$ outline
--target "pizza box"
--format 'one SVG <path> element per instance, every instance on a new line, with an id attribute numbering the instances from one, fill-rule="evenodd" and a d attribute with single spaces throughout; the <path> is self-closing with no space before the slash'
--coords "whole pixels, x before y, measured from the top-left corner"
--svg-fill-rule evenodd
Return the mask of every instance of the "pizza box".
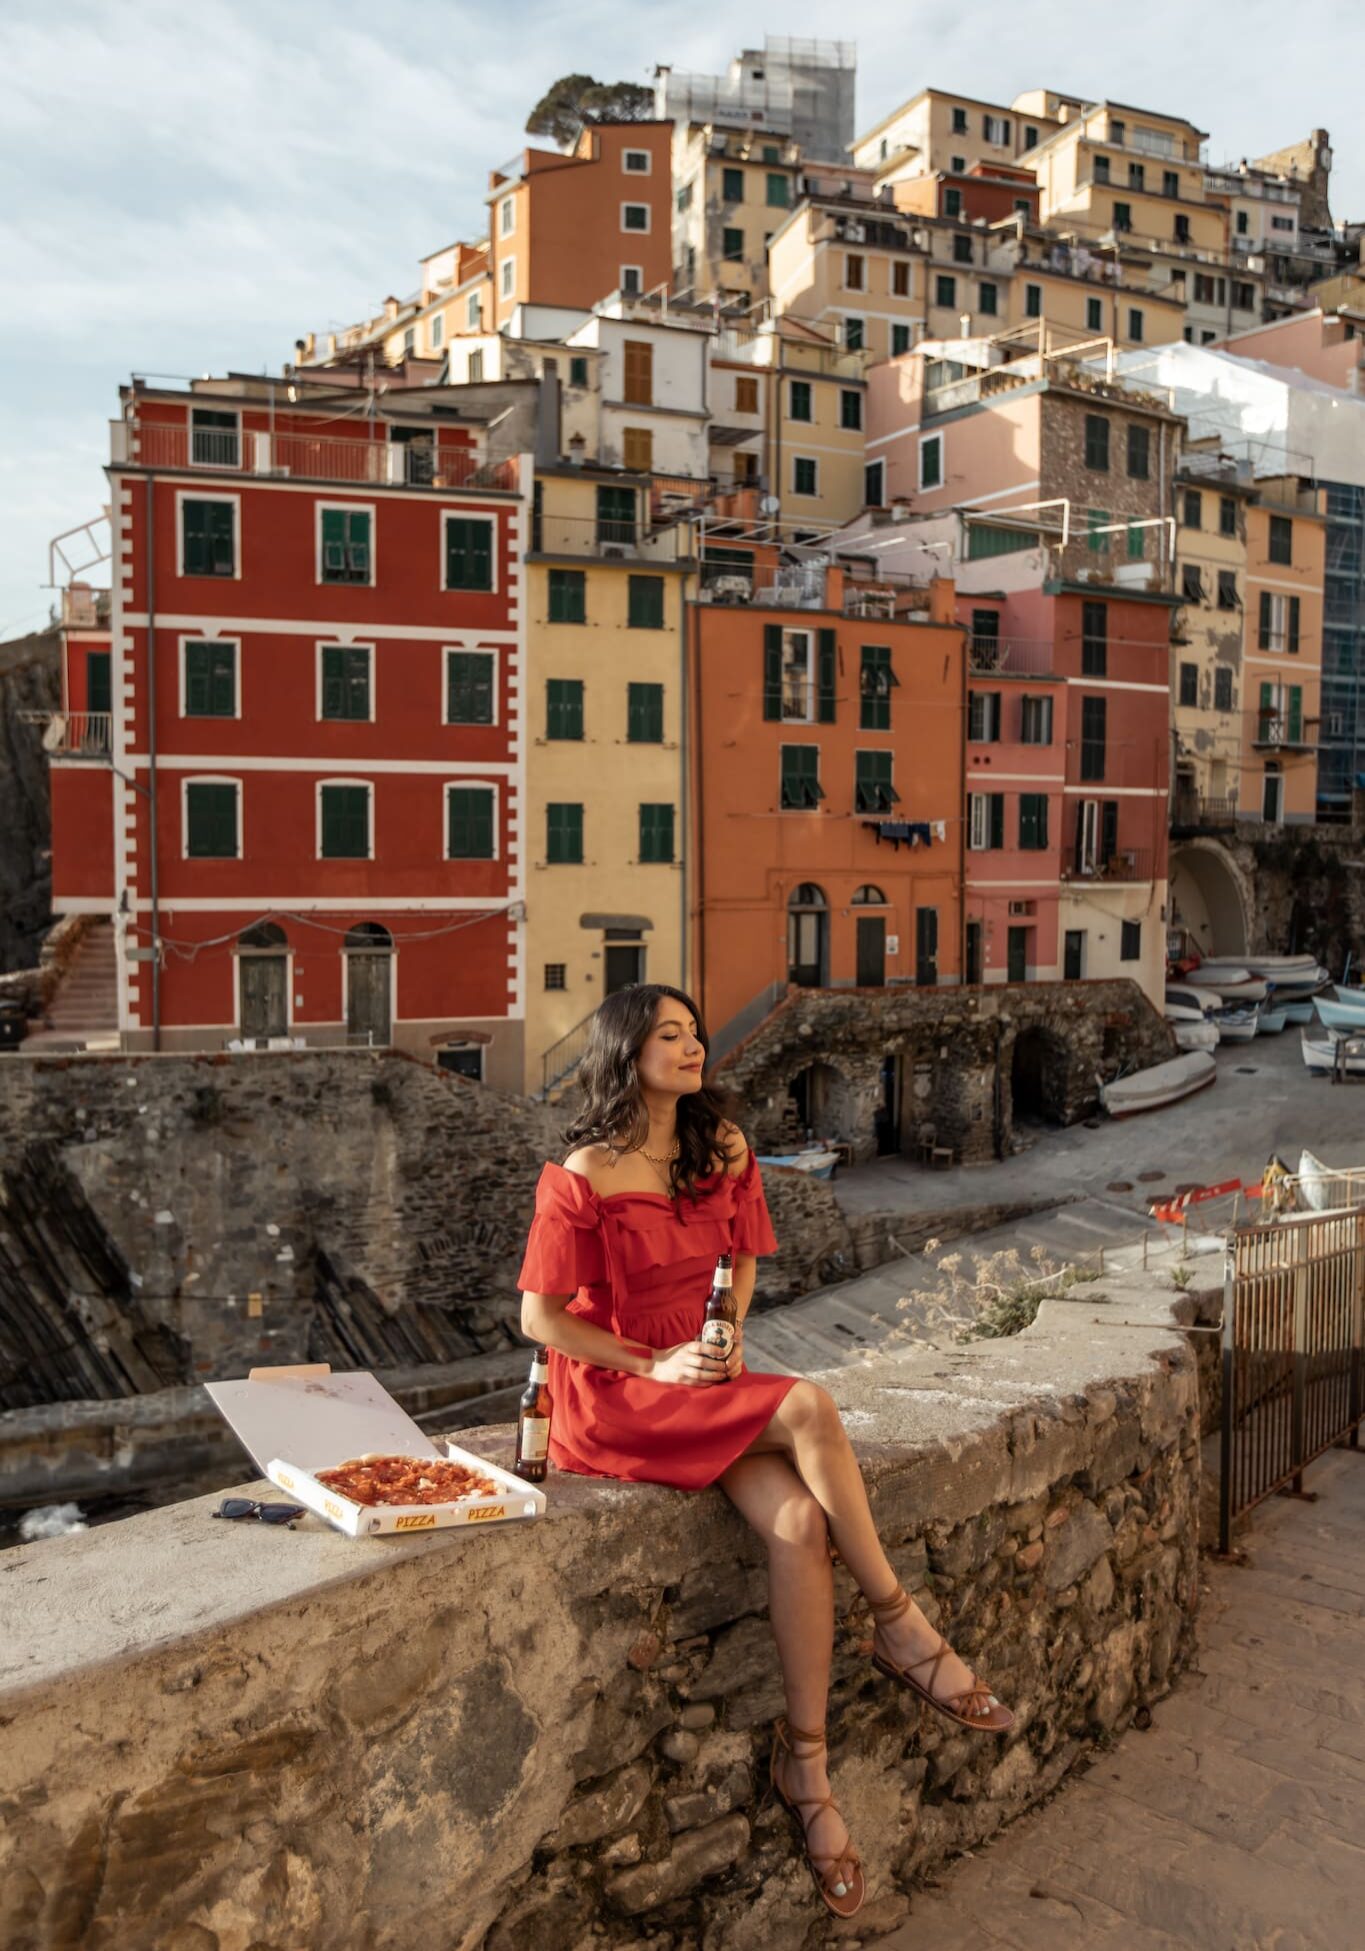
<path id="1" fill-rule="evenodd" d="M 543 1490 L 449 1442 L 439 1449 L 367 1370 L 332 1373 L 328 1364 L 252 1369 L 246 1379 L 207 1383 L 206 1390 L 264 1476 L 351 1537 L 409 1533 L 477 1523 L 500 1523 L 542 1516 L 547 1502 Z M 476 1469 L 496 1483 L 497 1493 L 438 1504 L 364 1506 L 319 1483 L 315 1474 L 367 1453 L 450 1460 Z"/>

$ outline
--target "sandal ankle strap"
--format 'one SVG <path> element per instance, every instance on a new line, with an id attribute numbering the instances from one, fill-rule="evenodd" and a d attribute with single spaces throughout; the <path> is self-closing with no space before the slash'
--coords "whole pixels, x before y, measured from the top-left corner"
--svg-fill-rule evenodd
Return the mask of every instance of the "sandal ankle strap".
<path id="1" fill-rule="evenodd" d="M 809 1731 L 798 1727 L 785 1718 L 775 1721 L 774 1728 L 776 1737 L 784 1748 L 791 1752 L 791 1741 L 799 1741 L 818 1748 L 824 1747 L 826 1743 L 825 1730 Z"/>
<path id="2" fill-rule="evenodd" d="M 870 1611 L 879 1618 L 890 1620 L 900 1616 L 911 1604 L 910 1596 L 899 1584 L 894 1592 L 885 1599 L 877 1600 L 869 1597 L 867 1601 Z"/>

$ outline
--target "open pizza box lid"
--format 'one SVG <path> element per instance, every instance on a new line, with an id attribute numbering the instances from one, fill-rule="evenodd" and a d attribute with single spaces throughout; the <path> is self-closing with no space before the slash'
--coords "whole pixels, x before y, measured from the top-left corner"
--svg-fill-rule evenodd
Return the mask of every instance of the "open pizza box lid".
<path id="1" fill-rule="evenodd" d="M 544 1492 L 450 1442 L 438 1448 L 369 1371 L 331 1372 L 327 1364 L 252 1369 L 246 1379 L 208 1383 L 205 1389 L 263 1475 L 351 1536 L 441 1528 L 463 1522 L 502 1522 L 543 1514 Z M 495 1494 L 438 1504 L 363 1507 L 317 1481 L 315 1473 L 368 1453 L 438 1459 L 462 1463 L 494 1481 Z"/>

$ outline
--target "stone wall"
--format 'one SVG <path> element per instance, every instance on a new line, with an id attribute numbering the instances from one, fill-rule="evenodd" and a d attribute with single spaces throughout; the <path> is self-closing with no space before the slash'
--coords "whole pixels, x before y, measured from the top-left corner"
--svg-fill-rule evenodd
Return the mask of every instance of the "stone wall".
<path id="1" fill-rule="evenodd" d="M 924 989 L 824 990 L 789 988 L 784 1002 L 718 1066 L 718 1075 L 745 1102 L 749 1140 L 761 1151 L 780 1142 L 789 1091 L 795 1079 L 816 1065 L 838 1078 L 839 1090 L 830 1092 L 819 1134 L 849 1144 L 860 1162 L 876 1155 L 884 1057 L 898 1059 L 901 1073 L 900 1149 L 911 1152 L 932 1128 L 938 1144 L 951 1145 L 965 1162 L 1005 1156 L 1012 1143 L 1019 1039 L 1029 1037 L 1044 1115 L 1062 1124 L 1074 1122 L 1096 1106 L 1098 1074 L 1112 1074 L 1118 1060 L 1141 1068 L 1177 1054 L 1169 1029 L 1136 983 L 1123 980 Z"/>
<path id="2" fill-rule="evenodd" d="M 1365 954 L 1365 877 L 1356 864 L 1365 852 L 1365 828 L 1358 826 L 1271 826 L 1240 821 L 1233 831 L 1200 833 L 1186 828 L 1173 844 L 1173 866 L 1191 858 L 1202 879 L 1217 873 L 1225 877 L 1226 911 L 1241 910 L 1249 939 L 1246 944 L 1216 938 L 1202 944 L 1206 952 L 1313 953 L 1336 975 L 1344 968 L 1348 957 L 1356 968 Z M 1216 881 L 1199 890 L 1205 897 L 1223 885 Z"/>
<path id="3" fill-rule="evenodd" d="M 208 1499 L 7 1555 L 11 1629 L 0 1644 L 0 1943 L 19 1951 L 393 1951 L 705 1945 L 707 1951 L 804 1951 L 895 1927 L 913 1881 L 988 1838 L 1165 1693 L 1193 1648 L 1198 1454 L 1194 1359 L 1174 1325 L 1193 1305 L 1152 1276 L 1127 1275 L 1044 1304 L 1032 1329 L 1012 1341 L 916 1350 L 829 1378 L 856 1442 L 882 1535 L 904 1580 L 1018 1712 L 1007 1741 L 972 1736 L 917 1706 L 869 1667 L 867 1620 L 840 1568 L 831 1727 L 834 1786 L 866 1861 L 870 1899 L 854 1933 L 830 1925 L 815 1899 L 786 1816 L 763 1800 L 769 1722 L 781 1701 L 756 1542 L 722 1498 L 552 1476 L 545 1524 L 381 1541 L 349 1541 L 312 1519 L 295 1532 L 211 1523 Z M 476 1452 L 506 1456 L 506 1430 L 470 1434 Z"/>
<path id="4" fill-rule="evenodd" d="M 42 749 L 40 724 L 23 722 L 20 713 L 54 710 L 60 702 L 60 637 L 55 629 L 0 644 L 0 973 L 36 966 L 43 934 L 51 924 L 50 805 L 47 758 Z"/>

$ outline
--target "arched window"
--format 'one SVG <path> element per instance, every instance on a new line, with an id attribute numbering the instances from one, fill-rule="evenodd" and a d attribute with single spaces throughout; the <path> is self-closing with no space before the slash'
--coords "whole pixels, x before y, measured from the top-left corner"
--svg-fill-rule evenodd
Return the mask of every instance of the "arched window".
<path id="1" fill-rule="evenodd" d="M 346 951 L 391 951 L 393 943 L 389 930 L 382 925 L 371 922 L 363 922 L 350 927 L 345 938 Z"/>
<path id="2" fill-rule="evenodd" d="M 828 904 L 824 892 L 818 885 L 811 883 L 801 883 L 793 890 L 788 903 L 789 909 L 816 908 L 824 909 Z"/>
<path id="3" fill-rule="evenodd" d="M 272 922 L 261 922 L 244 931 L 239 938 L 238 947 L 243 950 L 254 951 L 277 952 L 288 947 L 287 937 L 282 927 Z"/>
<path id="4" fill-rule="evenodd" d="M 852 897 L 851 905 L 860 906 L 888 906 L 887 898 L 882 890 L 874 884 L 865 884 L 856 890 Z"/>

